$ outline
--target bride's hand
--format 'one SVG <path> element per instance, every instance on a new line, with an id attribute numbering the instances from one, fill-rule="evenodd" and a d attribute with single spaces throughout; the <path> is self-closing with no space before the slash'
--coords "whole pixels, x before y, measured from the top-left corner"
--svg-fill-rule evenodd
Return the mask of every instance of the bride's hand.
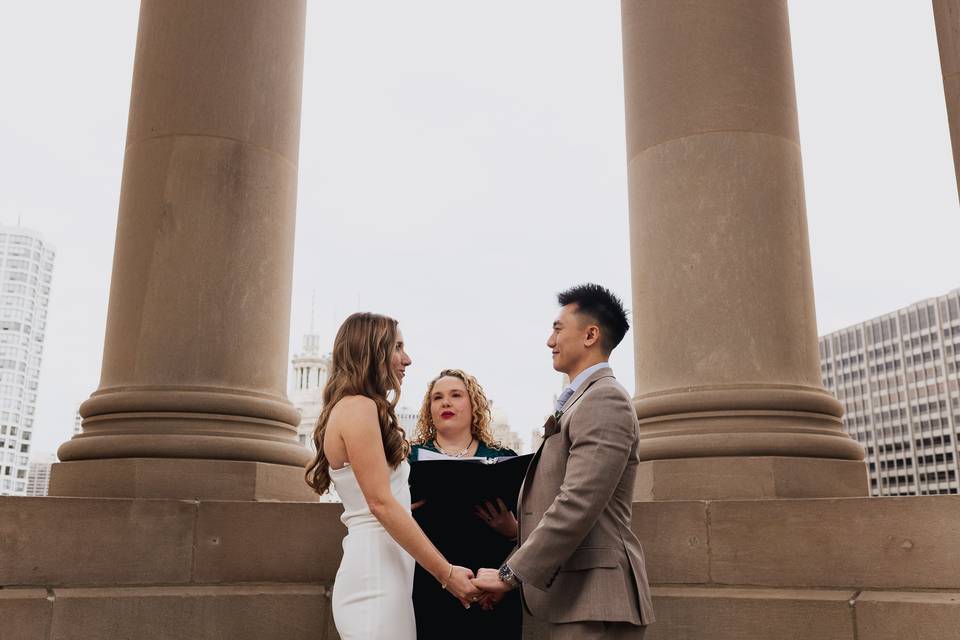
<path id="1" fill-rule="evenodd" d="M 450 573 L 448 578 L 445 582 L 445 589 L 448 591 L 462 603 L 465 608 L 469 609 L 472 604 L 477 602 L 484 593 L 475 587 L 471 581 L 474 577 L 474 573 L 469 569 L 461 566 L 451 565 Z"/>

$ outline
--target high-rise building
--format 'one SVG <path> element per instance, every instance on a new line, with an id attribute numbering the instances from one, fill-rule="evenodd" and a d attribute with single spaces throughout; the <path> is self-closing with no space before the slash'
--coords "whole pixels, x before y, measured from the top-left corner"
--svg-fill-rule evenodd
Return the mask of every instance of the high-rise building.
<path id="1" fill-rule="evenodd" d="M 55 252 L 39 233 L 22 227 L 0 227 L 0 362 L 0 495 L 25 495 L 39 383 L 39 378 Z"/>
<path id="2" fill-rule="evenodd" d="M 943 296 L 930 298 L 881 316 L 821 337 L 819 346 L 823 384 L 845 405 L 844 430 L 864 446 L 869 470 L 871 495 L 957 494 L 960 489 L 958 481 L 958 438 L 960 428 L 960 288 Z"/>
<path id="3" fill-rule="evenodd" d="M 29 497 L 37 497 L 46 496 L 48 492 L 51 468 L 53 464 L 57 462 L 57 457 L 53 454 L 33 454 L 29 464 L 29 470 L 27 476 L 27 483 L 25 495 Z"/>
<path id="4" fill-rule="evenodd" d="M 302 352 L 294 355 L 292 359 L 293 375 L 290 399 L 299 412 L 301 417 L 298 427 L 298 440 L 304 445 L 314 450 L 312 435 L 322 409 L 322 393 L 330 372 L 331 355 L 322 353 L 320 336 L 312 332 L 304 335 Z"/>

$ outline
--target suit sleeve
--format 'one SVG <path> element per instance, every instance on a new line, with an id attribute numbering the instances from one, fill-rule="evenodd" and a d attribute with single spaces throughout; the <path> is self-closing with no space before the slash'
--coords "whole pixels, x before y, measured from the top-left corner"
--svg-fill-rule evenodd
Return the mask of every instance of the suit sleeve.
<path id="1" fill-rule="evenodd" d="M 583 396 L 576 418 L 580 419 L 567 425 L 570 446 L 564 478 L 559 493 L 525 543 L 512 554 L 508 561 L 510 568 L 523 582 L 544 590 L 548 589 L 561 567 L 582 542 L 608 504 L 621 480 L 636 435 L 633 408 L 628 397 L 614 386 L 604 385 Z"/>

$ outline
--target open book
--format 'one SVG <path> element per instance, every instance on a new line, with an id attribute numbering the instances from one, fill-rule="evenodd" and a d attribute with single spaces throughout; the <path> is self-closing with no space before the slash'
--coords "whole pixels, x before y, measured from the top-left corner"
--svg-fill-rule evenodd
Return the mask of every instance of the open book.
<path id="1" fill-rule="evenodd" d="M 528 466 L 534 455 L 508 456 L 493 458 L 456 458 L 425 450 L 421 450 L 416 461 L 411 462 L 410 481 L 412 500 L 426 499 L 434 508 L 469 509 L 487 499 L 495 503 L 496 498 L 500 498 L 515 513 L 519 491 Z"/>

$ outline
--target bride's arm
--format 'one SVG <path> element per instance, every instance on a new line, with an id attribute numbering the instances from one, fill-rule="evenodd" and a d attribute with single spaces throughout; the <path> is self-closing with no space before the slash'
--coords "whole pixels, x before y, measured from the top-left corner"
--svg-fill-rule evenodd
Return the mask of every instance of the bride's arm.
<path id="1" fill-rule="evenodd" d="M 468 568 L 452 566 L 441 554 L 423 532 L 408 510 L 396 500 L 392 493 L 390 483 L 390 470 L 383 447 L 376 404 L 370 399 L 359 395 L 338 401 L 335 416 L 351 467 L 371 512 L 399 545 L 440 582 L 466 605 L 478 592 L 468 580 L 474 576 Z"/>

